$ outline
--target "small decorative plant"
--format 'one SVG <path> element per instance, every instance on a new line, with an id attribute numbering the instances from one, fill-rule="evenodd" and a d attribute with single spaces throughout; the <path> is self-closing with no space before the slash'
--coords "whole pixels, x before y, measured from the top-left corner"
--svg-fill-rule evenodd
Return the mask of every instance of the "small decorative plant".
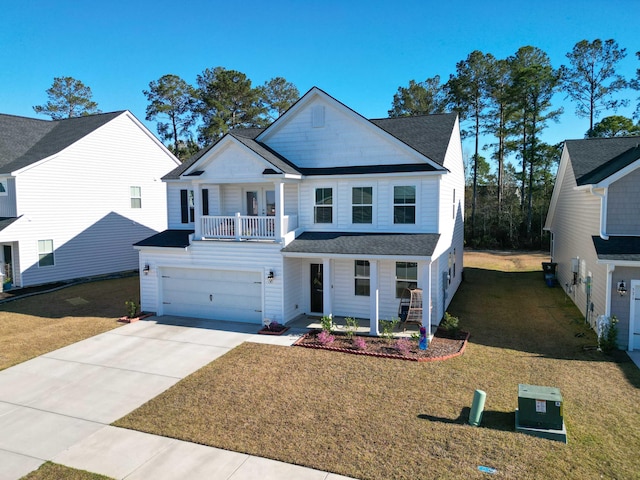
<path id="1" fill-rule="evenodd" d="M 391 341 L 395 337 L 393 332 L 397 325 L 399 324 L 400 320 L 399 318 L 392 318 L 392 320 L 380 320 L 380 324 L 382 328 L 381 336 L 387 340 Z"/>
<path id="2" fill-rule="evenodd" d="M 395 347 L 398 352 L 403 356 L 408 356 L 410 353 L 413 346 L 412 342 L 409 339 L 405 338 L 401 338 L 396 341 Z"/>
<path id="3" fill-rule="evenodd" d="M 609 354 L 618 349 L 617 343 L 618 329 L 618 319 L 614 314 L 610 319 L 608 323 L 603 328 L 598 338 L 598 346 L 601 351 L 607 354 Z"/>
<path id="4" fill-rule="evenodd" d="M 330 345 L 334 342 L 335 338 L 330 332 L 326 330 L 322 330 L 317 336 L 317 339 L 320 344 L 326 346 Z"/>
<path id="5" fill-rule="evenodd" d="M 440 327 L 449 333 L 453 337 L 457 336 L 459 329 L 459 319 L 451 315 L 447 312 L 445 312 L 444 317 L 440 325 Z"/>
<path id="6" fill-rule="evenodd" d="M 127 300 L 129 301 L 125 301 L 125 304 L 128 318 L 133 318 L 135 317 L 138 310 L 138 304 L 133 300 Z"/>
<path id="7" fill-rule="evenodd" d="M 331 313 L 330 315 L 326 316 L 322 316 L 321 321 L 320 319 L 321 326 L 323 331 L 330 332 L 333 330 L 334 325 Z"/>
<path id="8" fill-rule="evenodd" d="M 351 317 L 346 317 L 345 320 L 346 327 L 345 328 L 345 334 L 348 339 L 352 341 L 353 337 L 357 331 L 358 327 L 358 322 L 355 318 Z"/>
<path id="9" fill-rule="evenodd" d="M 282 327 L 277 321 L 273 320 L 267 325 L 267 329 L 271 331 L 279 331 Z"/>
<path id="10" fill-rule="evenodd" d="M 365 339 L 361 337 L 356 336 L 352 341 L 353 345 L 357 350 L 361 350 L 362 351 L 366 350 L 367 345 Z"/>

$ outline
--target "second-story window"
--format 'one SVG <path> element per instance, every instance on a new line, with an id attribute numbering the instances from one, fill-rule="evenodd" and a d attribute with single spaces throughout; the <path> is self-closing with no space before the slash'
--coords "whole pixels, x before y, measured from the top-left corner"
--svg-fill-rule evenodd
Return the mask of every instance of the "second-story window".
<path id="1" fill-rule="evenodd" d="M 131 208 L 135 208 L 137 209 L 141 208 L 141 187 L 137 186 L 131 186 L 130 189 Z"/>
<path id="2" fill-rule="evenodd" d="M 333 203 L 332 188 L 316 188 L 315 193 L 314 219 L 314 223 L 333 223 Z"/>
<path id="3" fill-rule="evenodd" d="M 372 209 L 373 196 L 372 187 L 352 187 L 352 223 L 357 224 L 372 224 L 372 215 L 373 207 Z"/>
<path id="4" fill-rule="evenodd" d="M 180 190 L 181 202 L 181 223 L 185 224 L 194 222 L 195 218 L 194 194 L 194 190 Z"/>
<path id="5" fill-rule="evenodd" d="M 394 186 L 394 224 L 415 224 L 416 214 L 416 186 Z"/>

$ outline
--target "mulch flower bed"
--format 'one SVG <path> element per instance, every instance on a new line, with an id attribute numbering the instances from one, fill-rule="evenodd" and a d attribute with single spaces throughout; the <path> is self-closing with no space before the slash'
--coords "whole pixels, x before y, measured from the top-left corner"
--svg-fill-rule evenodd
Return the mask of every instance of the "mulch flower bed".
<path id="1" fill-rule="evenodd" d="M 306 334 L 296 341 L 294 345 L 309 348 L 322 349 L 347 353 L 422 362 L 444 360 L 458 356 L 463 354 L 470 333 L 459 331 L 456 336 L 451 336 L 448 332 L 438 329 L 431 340 L 427 350 L 419 350 L 417 340 L 405 338 L 395 338 L 391 340 L 379 337 L 359 336 L 353 338 L 362 339 L 364 343 L 359 340 L 361 349 L 357 347 L 352 340 L 342 333 L 332 333 L 333 341 L 329 342 L 321 342 L 318 338 L 322 331 L 312 331 Z"/>
<path id="2" fill-rule="evenodd" d="M 286 326 L 275 322 L 269 325 L 265 325 L 263 328 L 258 331 L 258 334 L 269 335 L 281 335 L 290 329 Z"/>

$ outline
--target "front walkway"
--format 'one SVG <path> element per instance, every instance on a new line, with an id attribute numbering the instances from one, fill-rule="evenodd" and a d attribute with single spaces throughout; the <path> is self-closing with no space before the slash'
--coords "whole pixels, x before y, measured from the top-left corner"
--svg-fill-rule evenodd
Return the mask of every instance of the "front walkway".
<path id="1" fill-rule="evenodd" d="M 260 326 L 226 322 L 216 322 L 174 317 L 152 317 L 146 320 L 127 325 L 46 354 L 0 372 L 0 480 L 15 480 L 35 469 L 47 460 L 119 479 L 261 479 L 301 479 L 336 480 L 344 477 L 298 466 L 110 426 L 109 424 L 129 413 L 192 373 L 245 341 L 290 345 L 304 332 L 293 328 L 283 336 L 265 336 L 255 334 Z"/>

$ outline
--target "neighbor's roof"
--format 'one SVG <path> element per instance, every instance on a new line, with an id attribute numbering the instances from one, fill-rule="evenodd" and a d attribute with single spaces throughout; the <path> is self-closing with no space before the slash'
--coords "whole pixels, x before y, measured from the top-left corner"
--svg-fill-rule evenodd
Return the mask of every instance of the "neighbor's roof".
<path id="1" fill-rule="evenodd" d="M 577 140 L 567 140 L 565 144 L 576 179 L 577 185 L 583 185 L 596 184 L 625 167 L 640 157 L 640 151 L 637 147 L 640 143 L 640 136 L 632 136 L 630 137 L 596 138 Z"/>
<path id="2" fill-rule="evenodd" d="M 177 179 L 224 138 L 229 135 L 233 137 L 259 155 L 281 172 L 286 173 L 305 175 L 326 175 L 372 173 L 382 173 L 424 171 L 436 171 L 431 164 L 378 165 L 350 167 L 312 168 L 301 168 L 296 166 L 294 162 L 281 155 L 262 142 L 255 140 L 265 129 L 257 128 L 233 130 L 213 144 L 199 152 L 184 163 L 166 175 L 163 179 Z M 407 117 L 372 119 L 370 122 L 439 165 L 443 165 L 446 153 L 457 116 L 455 113 Z"/>
<path id="3" fill-rule="evenodd" d="M 184 230 L 170 229 L 156 234 L 134 244 L 134 246 L 151 247 L 185 248 L 190 245 L 189 236 L 194 233 L 194 230 Z"/>
<path id="4" fill-rule="evenodd" d="M 377 233 L 325 232 L 304 232 L 287 246 L 281 250 L 284 253 L 357 255 L 404 256 L 414 256 L 430 257 L 434 251 L 440 236 L 439 234 L 411 234 Z"/>
<path id="5" fill-rule="evenodd" d="M 18 170 L 57 153 L 76 142 L 85 136 L 123 113 L 123 111 L 93 115 L 60 120 L 44 120 L 0 114 L 0 172 L 8 173 Z"/>
<path id="6" fill-rule="evenodd" d="M 612 261 L 631 261 L 640 262 L 640 237 L 634 236 L 610 236 L 607 241 L 598 236 L 593 236 L 593 241 L 596 251 L 599 260 Z"/>

